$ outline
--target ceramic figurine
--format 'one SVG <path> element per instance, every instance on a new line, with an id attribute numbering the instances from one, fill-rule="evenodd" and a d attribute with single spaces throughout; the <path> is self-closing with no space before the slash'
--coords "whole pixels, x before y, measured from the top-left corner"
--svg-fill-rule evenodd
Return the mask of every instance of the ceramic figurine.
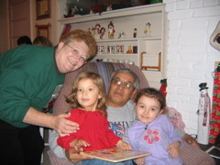
<path id="1" fill-rule="evenodd" d="M 118 38 L 120 39 L 125 38 L 125 33 L 124 32 L 120 32 Z"/>
<path id="2" fill-rule="evenodd" d="M 100 30 L 100 39 L 103 39 L 104 35 L 106 31 L 106 30 L 103 26 Z"/>
<path id="3" fill-rule="evenodd" d="M 111 21 L 108 26 L 108 38 L 110 39 L 114 39 L 114 35 L 115 31 L 114 26 L 112 22 L 113 21 Z"/>
<path id="4" fill-rule="evenodd" d="M 151 25 L 148 21 L 148 23 L 146 23 L 144 31 L 144 33 L 146 36 L 150 36 L 151 30 Z"/>
<path id="5" fill-rule="evenodd" d="M 129 54 L 133 53 L 132 52 L 132 47 L 130 46 L 128 46 L 128 49 L 126 53 Z"/>
<path id="6" fill-rule="evenodd" d="M 133 37 L 136 38 L 137 36 L 137 28 L 134 28 L 134 30 Z"/>
<path id="7" fill-rule="evenodd" d="M 111 11 L 112 9 L 112 4 L 108 3 L 107 6 L 106 12 L 107 11 Z"/>
<path id="8" fill-rule="evenodd" d="M 92 28 L 93 33 L 93 37 L 97 40 L 100 39 L 100 31 L 101 25 L 100 24 L 96 24 L 95 27 Z"/>

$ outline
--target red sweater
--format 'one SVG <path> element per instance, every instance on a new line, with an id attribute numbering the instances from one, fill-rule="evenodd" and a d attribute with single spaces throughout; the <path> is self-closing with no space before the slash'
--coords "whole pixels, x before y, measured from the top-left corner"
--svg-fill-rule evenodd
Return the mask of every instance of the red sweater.
<path id="1" fill-rule="evenodd" d="M 89 151 L 108 148 L 115 147 L 117 142 L 121 139 L 119 137 L 115 135 L 111 129 L 109 129 L 109 123 L 107 120 L 107 118 L 98 111 L 87 111 L 79 109 L 74 109 L 70 111 L 71 115 L 68 119 L 70 120 L 78 123 L 80 128 L 76 133 L 73 133 L 68 136 L 60 137 L 57 140 L 58 145 L 59 145 L 67 150 L 71 149 L 69 143 L 76 139 L 82 139 L 86 141 L 90 144 L 90 147 L 83 147 L 84 151 Z"/>

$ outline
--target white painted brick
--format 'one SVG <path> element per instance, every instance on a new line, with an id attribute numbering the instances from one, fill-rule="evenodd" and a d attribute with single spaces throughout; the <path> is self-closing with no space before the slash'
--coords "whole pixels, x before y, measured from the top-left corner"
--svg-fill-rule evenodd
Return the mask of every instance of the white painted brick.
<path id="1" fill-rule="evenodd" d="M 203 7 L 203 0 L 192 0 L 190 3 L 190 8 L 199 8 Z"/>
<path id="2" fill-rule="evenodd" d="M 179 111 L 180 110 L 181 113 L 185 112 L 183 113 L 187 114 L 191 114 L 189 115 L 194 114 L 196 114 L 198 108 L 198 104 L 192 104 L 191 99 L 190 100 L 189 98 L 190 102 L 182 104 L 178 104 L 180 105 Z M 199 98 L 198 100 L 194 98 L 194 103 L 199 103 Z"/>
<path id="3" fill-rule="evenodd" d="M 190 18 L 192 19 L 189 19 L 181 21 L 181 28 L 184 29 L 193 29 L 191 30 L 203 29 L 207 28 L 209 24 L 209 20 L 208 19 L 204 19 L 200 18 L 202 19 Z"/>
<path id="4" fill-rule="evenodd" d="M 204 0 L 204 6 L 215 6 L 219 5 L 219 0 Z"/>
<path id="5" fill-rule="evenodd" d="M 192 68 L 191 64 L 189 64 L 187 65 L 181 62 L 175 62 L 177 63 L 172 63 L 168 65 L 168 69 L 169 69 L 173 70 L 171 69 L 180 70 L 188 70 L 186 69 Z"/>
<path id="6" fill-rule="evenodd" d="M 180 1 L 176 3 L 176 10 L 182 10 L 189 9 L 189 3 L 186 1 Z"/>
<path id="7" fill-rule="evenodd" d="M 193 79 L 203 79 L 204 77 L 204 73 L 199 71 L 192 71 L 192 69 L 189 73 L 189 70 L 182 70 L 178 72 L 178 76 L 183 78 L 195 80 Z"/>
<path id="8" fill-rule="evenodd" d="M 193 15 L 193 11 L 181 11 L 177 12 L 173 12 L 168 14 L 168 19 L 171 20 L 172 20 L 187 19 L 192 17 Z"/>
<path id="9" fill-rule="evenodd" d="M 195 96 L 196 89 L 192 88 L 190 88 L 186 86 L 187 87 L 181 88 L 178 89 L 178 93 L 182 95 L 193 96 Z M 189 101 L 190 101 L 189 97 L 188 100 Z"/>
<path id="10" fill-rule="evenodd" d="M 168 29 L 167 56 L 168 65 L 167 72 L 168 85 L 167 90 L 167 105 L 175 108 L 182 113 L 186 128 L 187 133 L 193 134 L 197 134 L 198 122 L 198 117 L 196 114 L 198 107 L 200 95 L 199 86 L 200 82 L 207 82 L 209 88 L 208 90 L 209 96 L 212 96 L 213 82 L 213 78 L 211 74 L 214 69 L 214 61 L 220 61 L 220 52 L 213 48 L 209 43 L 210 37 L 220 19 L 220 0 L 164 0 L 164 3 L 168 4 L 166 11 L 168 11 Z M 186 9 L 188 4 L 190 9 Z M 181 3 L 186 5 L 181 6 Z"/>
<path id="11" fill-rule="evenodd" d="M 175 95 L 172 96 L 172 94 L 169 94 L 170 96 L 173 100 L 173 101 L 184 102 L 188 101 L 188 96 L 183 95 L 179 95 L 178 97 Z"/>
<path id="12" fill-rule="evenodd" d="M 186 42 L 185 41 L 185 45 L 181 45 L 180 51 L 183 53 L 194 53 L 192 54 L 197 53 L 202 53 L 206 52 L 206 48 L 205 45 L 199 46 L 195 46 L 197 45 L 192 46 Z"/>
<path id="13" fill-rule="evenodd" d="M 206 33 L 206 32 L 205 28 L 204 30 L 182 30 L 180 35 L 179 36 L 179 42 L 180 40 L 179 44 L 193 46 L 198 46 L 207 45 L 207 37 L 205 36 L 201 36 L 201 34 Z"/>
<path id="14" fill-rule="evenodd" d="M 175 3 L 177 1 L 175 0 L 163 0 L 163 3 L 170 4 L 171 3 Z"/>
<path id="15" fill-rule="evenodd" d="M 166 81 L 170 83 L 168 84 L 171 85 L 177 86 L 178 84 L 178 87 L 188 86 L 189 87 L 191 83 L 191 80 L 187 79 L 184 79 L 172 77 L 170 78 L 168 78 L 170 79 Z"/>
<path id="16" fill-rule="evenodd" d="M 202 71 L 203 72 L 207 72 L 208 70 L 209 74 L 213 69 L 210 68 L 210 65 L 207 65 L 207 62 L 202 62 L 198 63 L 194 63 L 192 66 L 193 70 Z"/>
<path id="17" fill-rule="evenodd" d="M 170 20 L 169 29 L 170 31 L 177 30 L 180 28 L 180 21 L 178 20 L 172 20 L 171 22 Z"/>
<path id="18" fill-rule="evenodd" d="M 206 17 L 215 16 L 219 16 L 220 14 L 220 6 L 216 7 L 210 7 L 198 9 L 195 9 L 193 16 L 194 17 Z"/>
<path id="19" fill-rule="evenodd" d="M 165 9 L 166 12 L 173 12 L 175 8 L 175 4 L 166 4 Z"/>
<path id="20" fill-rule="evenodd" d="M 195 62 L 200 62 L 204 61 L 205 57 L 204 58 L 205 53 L 179 53 L 179 60 L 183 62 L 192 62 L 197 61 Z"/>
<path id="21" fill-rule="evenodd" d="M 168 75 L 168 77 L 177 77 L 177 72 L 174 70 L 172 70 L 167 73 Z"/>

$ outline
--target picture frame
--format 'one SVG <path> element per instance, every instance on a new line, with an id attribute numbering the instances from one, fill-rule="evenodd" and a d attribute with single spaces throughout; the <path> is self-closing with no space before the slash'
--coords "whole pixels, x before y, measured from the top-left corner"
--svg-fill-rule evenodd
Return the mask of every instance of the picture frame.
<path id="1" fill-rule="evenodd" d="M 50 35 L 50 26 L 51 26 L 49 23 L 45 25 L 40 25 L 36 24 L 35 26 L 36 28 L 36 36 L 43 36 L 49 39 Z"/>
<path id="2" fill-rule="evenodd" d="M 50 10 L 50 0 L 36 0 L 36 10 L 37 20 L 41 19 L 50 18 L 51 11 Z"/>

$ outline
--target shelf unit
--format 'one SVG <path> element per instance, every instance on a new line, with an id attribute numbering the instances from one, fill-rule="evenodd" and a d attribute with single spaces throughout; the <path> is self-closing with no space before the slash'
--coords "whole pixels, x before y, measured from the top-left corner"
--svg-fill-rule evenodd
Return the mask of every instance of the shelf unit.
<path id="1" fill-rule="evenodd" d="M 113 62 L 116 61 L 133 63 L 140 67 L 141 67 L 141 53 L 146 52 L 143 58 L 144 61 L 143 64 L 150 65 L 147 70 L 143 70 L 145 75 L 153 87 L 158 87 L 160 79 L 166 78 L 166 54 L 164 48 L 165 43 L 166 19 L 165 6 L 162 2 L 157 4 L 139 6 L 115 10 L 103 12 L 102 11 L 101 15 L 97 14 L 91 14 L 66 18 L 62 18 L 58 20 L 60 24 L 60 34 L 65 26 L 70 24 L 72 29 L 76 29 L 78 28 L 86 30 L 93 28 L 98 23 L 107 30 L 102 40 L 97 38 L 97 46 L 105 47 L 103 51 L 98 53 L 94 60 L 100 59 Z M 108 33 L 107 29 L 108 25 L 112 20 L 115 30 L 114 39 L 108 39 Z M 149 22 L 151 25 L 151 32 L 149 36 L 144 35 L 145 24 Z M 137 49 L 136 53 L 127 54 L 128 47 L 131 47 L 133 50 L 134 45 Z M 115 47 L 115 52 L 109 53 L 108 49 L 109 45 Z M 124 52 L 117 52 L 117 50 L 120 46 L 124 47 Z M 133 37 L 134 29 L 137 28 L 137 37 L 135 38 Z M 122 31 L 126 35 L 122 38 L 117 38 Z M 160 70 L 154 69 L 158 64 L 158 60 L 160 60 Z M 65 14 L 61 11 L 61 17 Z M 63 7 L 61 4 L 61 10 Z M 153 85 L 155 81 L 156 85 Z M 159 59 L 159 54 L 161 55 Z M 152 77 L 150 79 L 147 77 Z"/>

